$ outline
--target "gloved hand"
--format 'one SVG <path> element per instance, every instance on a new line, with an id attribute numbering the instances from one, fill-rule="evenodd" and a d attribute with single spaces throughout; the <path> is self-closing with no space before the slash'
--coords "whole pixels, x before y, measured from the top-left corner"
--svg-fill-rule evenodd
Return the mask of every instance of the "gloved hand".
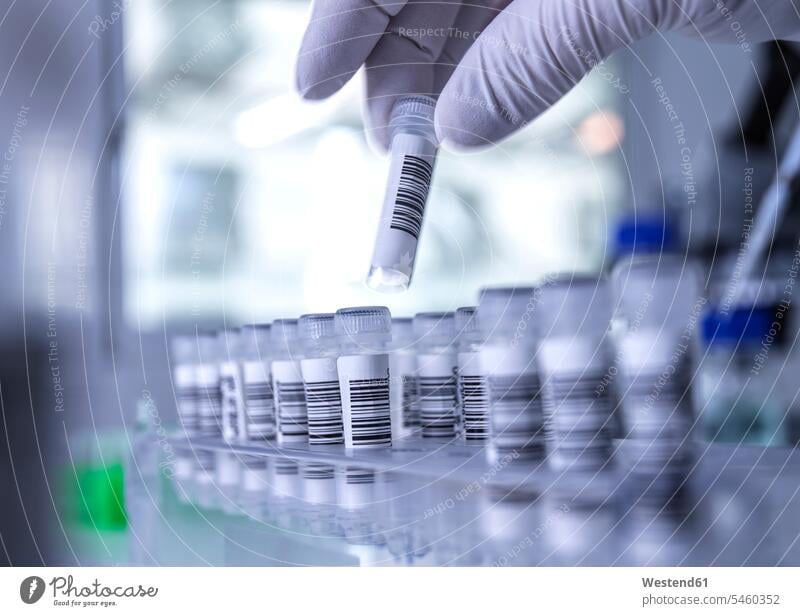
<path id="1" fill-rule="evenodd" d="M 315 0 L 309 25 L 302 43 L 297 66 L 297 85 L 304 98 L 322 99 L 336 92 L 362 65 L 366 66 L 367 125 L 374 139 L 387 148 L 389 136 L 386 128 L 394 99 L 403 94 L 439 95 L 436 114 L 437 133 L 440 138 L 456 145 L 475 146 L 495 143 L 531 121 L 569 91 L 593 67 L 616 50 L 655 32 L 676 31 L 711 42 L 754 43 L 775 39 L 797 39 L 800 32 L 800 6 L 796 9 L 792 0 L 512 0 L 478 0 L 437 2 L 422 0 Z"/>

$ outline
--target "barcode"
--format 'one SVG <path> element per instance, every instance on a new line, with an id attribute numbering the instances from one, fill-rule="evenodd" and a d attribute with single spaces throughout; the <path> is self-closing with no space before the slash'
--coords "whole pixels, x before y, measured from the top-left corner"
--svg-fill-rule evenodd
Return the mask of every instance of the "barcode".
<path id="1" fill-rule="evenodd" d="M 386 444 L 391 444 L 391 429 L 389 379 L 385 378 L 361 379 L 349 381 L 352 434 L 353 447 Z"/>
<path id="2" fill-rule="evenodd" d="M 541 404 L 539 380 L 537 374 L 521 374 L 509 376 L 494 376 L 488 379 L 491 404 L 492 446 L 499 454 L 515 452 L 521 457 L 533 459 L 543 458 L 545 450 L 542 409 Z"/>
<path id="3" fill-rule="evenodd" d="M 303 382 L 276 382 L 277 393 L 278 427 L 282 436 L 291 436 L 295 437 L 306 436 L 308 432 L 307 419 L 307 410 Z"/>
<path id="4" fill-rule="evenodd" d="M 238 426 L 237 422 L 238 410 L 236 391 L 236 383 L 235 378 L 231 375 L 220 375 L 220 387 L 223 416 L 225 420 L 226 437 L 228 432 L 233 436 L 236 436 Z"/>
<path id="5" fill-rule="evenodd" d="M 197 427 L 197 408 L 196 404 L 198 399 L 197 389 L 193 386 L 176 387 L 177 412 L 181 423 L 186 431 L 194 431 Z"/>
<path id="6" fill-rule="evenodd" d="M 263 440 L 273 437 L 275 432 L 274 402 L 271 384 L 267 381 L 244 383 L 244 389 L 248 440 Z"/>
<path id="7" fill-rule="evenodd" d="M 459 375 L 459 382 L 461 402 L 463 411 L 464 431 L 466 440 L 486 440 L 489 436 L 489 397 L 486 377 L 481 376 L 469 375 Z"/>
<path id="8" fill-rule="evenodd" d="M 588 464 L 600 466 L 610 458 L 612 451 L 611 421 L 612 413 L 611 403 L 607 388 L 602 387 L 603 373 L 589 373 L 584 371 L 575 373 L 562 373 L 549 375 L 545 384 L 544 412 L 548 446 L 563 463 L 579 462 L 584 465 Z"/>
<path id="9" fill-rule="evenodd" d="M 218 436 L 221 432 L 221 427 L 220 423 L 221 413 L 221 394 L 218 381 L 212 385 L 204 386 L 198 386 L 196 390 L 197 394 L 197 429 L 200 435 L 205 436 Z"/>
<path id="10" fill-rule="evenodd" d="M 308 420 L 308 430 L 309 444 L 338 444 L 344 442 L 343 433 L 343 427 L 342 408 L 339 381 L 327 381 L 305 382 L 305 392 Z"/>
<path id="11" fill-rule="evenodd" d="M 425 204 L 432 176 L 433 167 L 428 161 L 417 156 L 406 155 L 403 161 L 390 228 L 406 232 L 417 240 L 421 229 Z"/>
<path id="12" fill-rule="evenodd" d="M 420 412 L 420 419 L 423 437 L 450 437 L 455 435 L 456 411 L 456 381 L 453 375 L 441 377 L 418 377 L 418 385 Z"/>
<path id="13" fill-rule="evenodd" d="M 412 428 L 420 425 L 420 414 L 418 401 L 417 380 L 415 376 L 405 375 L 401 377 L 402 389 L 402 419 L 404 428 Z"/>
<path id="14" fill-rule="evenodd" d="M 692 410 L 690 386 L 691 378 L 691 364 L 685 356 L 671 371 L 666 364 L 660 371 L 643 371 L 623 380 L 623 389 L 625 397 L 623 418 L 626 424 L 627 437 L 648 439 L 683 438 L 688 434 L 694 421 Z"/>

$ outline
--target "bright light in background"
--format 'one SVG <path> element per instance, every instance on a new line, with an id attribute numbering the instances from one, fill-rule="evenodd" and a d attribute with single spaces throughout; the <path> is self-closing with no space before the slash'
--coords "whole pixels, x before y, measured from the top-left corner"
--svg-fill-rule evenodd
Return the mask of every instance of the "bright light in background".
<path id="1" fill-rule="evenodd" d="M 336 97 L 324 101 L 311 103 L 303 101 L 297 94 L 286 94 L 277 96 L 241 113 L 236 119 L 234 128 L 236 141 L 246 148 L 262 148 L 269 147 L 309 129 L 324 124 L 336 111 L 341 100 Z"/>

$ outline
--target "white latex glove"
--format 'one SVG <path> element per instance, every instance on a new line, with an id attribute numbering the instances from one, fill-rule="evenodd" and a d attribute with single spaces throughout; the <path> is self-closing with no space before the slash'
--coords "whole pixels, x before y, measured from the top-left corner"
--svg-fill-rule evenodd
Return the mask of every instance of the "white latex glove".
<path id="1" fill-rule="evenodd" d="M 362 65 L 366 66 L 368 127 L 379 144 L 388 147 L 386 126 L 395 97 L 405 94 L 439 95 L 436 114 L 438 137 L 456 145 L 471 146 L 494 144 L 528 123 L 567 93 L 591 68 L 618 49 L 658 31 L 676 31 L 711 42 L 755 43 L 776 39 L 797 39 L 800 32 L 800 12 L 792 0 L 512 0 L 467 0 L 468 4 L 414 0 L 316 0 L 297 63 L 297 85 L 304 98 L 325 98 L 339 89 Z"/>

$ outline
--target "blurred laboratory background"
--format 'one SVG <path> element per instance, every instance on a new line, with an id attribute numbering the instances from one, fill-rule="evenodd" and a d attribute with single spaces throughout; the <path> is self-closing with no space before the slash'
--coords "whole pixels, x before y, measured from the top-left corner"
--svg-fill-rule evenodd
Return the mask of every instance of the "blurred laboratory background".
<path id="1" fill-rule="evenodd" d="M 659 34 L 601 63 L 549 112 L 499 146 L 476 152 L 440 151 L 411 289 L 405 294 L 383 296 L 364 286 L 388 170 L 388 158 L 367 140 L 361 118 L 363 74 L 328 101 L 304 103 L 293 90 L 293 68 L 311 4 L 306 0 L 93 0 L 56 2 L 29 0 L 0 6 L 0 252 L 3 264 L 0 381 L 0 484 L 5 504 L 0 513 L 0 563 L 31 564 L 799 564 L 796 488 L 800 423 L 796 313 L 785 293 L 798 246 L 796 183 L 792 184 L 788 210 L 770 228 L 770 243 L 746 279 L 730 289 L 764 196 L 800 117 L 792 80 L 800 68 L 800 51 L 787 43 L 722 47 Z M 319 472 L 324 479 L 371 487 L 343 508 L 324 501 L 309 515 L 306 502 L 287 487 L 290 497 L 209 496 L 213 488 L 183 485 L 158 470 L 165 448 L 153 431 L 172 434 L 178 427 L 170 341 L 176 333 L 194 333 L 359 305 L 387 305 L 395 317 L 476 305 L 480 288 L 538 284 L 554 274 L 607 275 L 624 256 L 670 254 L 698 263 L 705 302 L 692 338 L 695 365 L 691 384 L 701 441 L 717 446 L 690 483 L 714 498 L 663 516 L 663 501 L 634 510 L 624 540 L 617 534 L 630 485 L 609 501 L 618 484 L 604 476 L 591 481 L 578 505 L 570 477 L 544 495 L 548 479 L 517 468 L 495 486 L 470 449 L 457 447 L 425 469 L 425 446 L 339 470 L 334 457 L 270 455 L 270 477 Z M 550 543 L 529 551 L 525 538 L 542 535 Z M 706 523 L 676 532 L 691 513 Z M 377 529 L 381 519 L 408 533 Z M 408 463 L 409 476 L 392 472 Z"/>

